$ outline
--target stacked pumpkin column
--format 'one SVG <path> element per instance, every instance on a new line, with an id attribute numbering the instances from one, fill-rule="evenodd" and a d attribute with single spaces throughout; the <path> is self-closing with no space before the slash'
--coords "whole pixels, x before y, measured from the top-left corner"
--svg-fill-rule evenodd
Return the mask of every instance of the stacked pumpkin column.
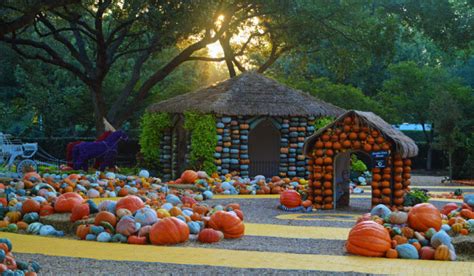
<path id="1" fill-rule="evenodd" d="M 174 145 L 177 143 L 173 143 L 171 133 L 171 131 L 166 130 L 168 131 L 164 131 L 160 144 L 160 164 L 162 167 L 163 177 L 162 175 L 163 180 L 167 181 L 171 179 L 172 179 L 173 167 L 173 163 L 172 156 L 175 154 L 172 154 L 175 149 L 174 150 L 172 145 Z"/>
<path id="2" fill-rule="evenodd" d="M 404 200 L 405 190 L 403 184 L 403 161 L 400 155 L 395 153 L 393 165 L 394 169 L 393 176 L 393 204 L 398 210 L 402 207 Z"/>
<path id="3" fill-rule="evenodd" d="M 281 120 L 280 139 L 280 162 L 279 173 L 281 177 L 286 177 L 288 172 L 289 160 L 289 148 L 290 150 L 289 131 L 290 126 L 289 123 L 289 119 L 283 119 Z"/>
<path id="4" fill-rule="evenodd" d="M 340 143 L 337 141 L 333 143 L 330 137 L 328 134 L 323 134 L 320 139 L 315 143 L 314 160 L 312 178 L 313 197 L 314 207 L 318 209 L 334 209 L 333 201 L 334 203 L 333 192 L 333 157 L 335 153 L 333 149 L 335 143 L 338 152 L 340 148 Z M 336 140 L 334 136 L 332 140 Z"/>
<path id="5" fill-rule="evenodd" d="M 239 133 L 240 145 L 239 143 L 240 153 L 240 172 L 241 176 L 246 177 L 250 176 L 249 175 L 249 167 L 250 161 L 248 151 L 248 139 L 249 131 L 250 127 L 246 119 L 242 117 L 238 117 L 240 118 Z"/>
<path id="6" fill-rule="evenodd" d="M 411 177 L 411 168 L 412 162 L 410 159 L 406 158 L 407 159 L 403 159 L 403 166 L 404 164 L 403 170 L 402 181 L 404 193 L 406 193 L 409 191 L 410 191 Z"/>

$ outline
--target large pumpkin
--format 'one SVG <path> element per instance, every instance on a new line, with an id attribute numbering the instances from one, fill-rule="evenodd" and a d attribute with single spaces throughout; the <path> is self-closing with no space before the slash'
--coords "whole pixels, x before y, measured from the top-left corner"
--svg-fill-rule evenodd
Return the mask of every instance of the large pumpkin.
<path id="1" fill-rule="evenodd" d="M 90 209 L 88 204 L 86 203 L 82 203 L 84 204 L 76 205 L 72 210 L 72 212 L 70 217 L 70 221 L 74 222 L 90 215 Z"/>
<path id="2" fill-rule="evenodd" d="M 60 213 L 71 212 L 74 207 L 74 206 L 79 205 L 83 202 L 83 198 L 78 194 L 73 192 L 68 192 L 63 194 L 58 197 L 55 203 L 55 211 Z"/>
<path id="3" fill-rule="evenodd" d="M 119 200 L 116 205 L 116 210 L 122 209 L 122 208 L 130 210 L 132 213 L 132 214 L 136 212 L 138 210 L 143 208 L 144 206 L 144 202 L 138 197 L 133 195 L 129 195 Z"/>
<path id="4" fill-rule="evenodd" d="M 220 231 L 224 233 L 224 238 L 239 238 L 244 235 L 245 227 L 243 223 L 237 216 L 227 212 L 222 211 L 218 211 L 210 217 L 208 225 L 212 228 Z"/>
<path id="5" fill-rule="evenodd" d="M 350 231 L 348 239 L 346 243 L 346 248 L 348 252 L 353 254 L 371 257 L 380 257 L 385 255 L 387 251 L 391 248 L 391 241 L 390 236 L 386 229 L 381 225 L 373 221 L 362 221 L 354 226 Z"/>
<path id="6" fill-rule="evenodd" d="M 423 204 L 418 204 L 413 207 L 409 212 L 408 217 L 408 223 L 410 227 L 417 231 L 426 232 L 429 228 L 433 228 L 438 231 L 440 230 L 442 224 L 441 213 L 436 207 L 429 203 L 421 203 Z"/>
<path id="7" fill-rule="evenodd" d="M 187 241 L 189 237 L 189 229 L 186 223 L 179 219 L 175 217 L 168 217 L 160 220 L 154 224 L 150 230 L 149 237 L 152 244 L 159 245 L 169 245 L 181 243 Z"/>
<path id="8" fill-rule="evenodd" d="M 105 211 L 100 211 L 96 216 L 94 222 L 95 225 L 101 225 L 101 222 L 107 222 L 114 227 L 116 226 L 117 222 L 116 216 L 113 214 L 109 212 Z"/>
<path id="9" fill-rule="evenodd" d="M 198 173 L 192 170 L 187 170 L 183 172 L 181 176 L 182 183 L 189 184 L 193 184 L 198 178 Z"/>
<path id="10" fill-rule="evenodd" d="M 280 194 L 280 203 L 284 206 L 288 208 L 294 208 L 300 206 L 302 203 L 301 197 L 299 193 L 294 190 L 286 190 Z"/>

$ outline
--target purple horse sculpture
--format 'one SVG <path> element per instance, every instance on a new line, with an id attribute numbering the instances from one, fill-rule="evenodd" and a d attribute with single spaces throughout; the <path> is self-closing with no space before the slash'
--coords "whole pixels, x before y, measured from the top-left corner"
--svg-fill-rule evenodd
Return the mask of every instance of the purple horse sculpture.
<path id="1" fill-rule="evenodd" d="M 73 147 L 73 168 L 76 170 L 83 169 L 81 170 L 88 171 L 88 160 L 95 158 L 103 160 L 101 164 L 99 170 L 104 171 L 106 167 L 114 168 L 115 164 L 115 159 L 117 155 L 118 143 L 122 140 L 128 140 L 128 136 L 122 131 L 118 130 L 109 135 L 105 140 L 98 142 L 83 142 Z"/>

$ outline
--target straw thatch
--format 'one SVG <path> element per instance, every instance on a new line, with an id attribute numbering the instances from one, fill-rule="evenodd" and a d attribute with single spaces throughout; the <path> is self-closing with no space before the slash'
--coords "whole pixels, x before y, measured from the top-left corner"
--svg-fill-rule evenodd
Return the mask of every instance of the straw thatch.
<path id="1" fill-rule="evenodd" d="M 238 76 L 197 91 L 181 95 L 152 105 L 148 110 L 152 112 L 182 113 L 186 111 L 195 111 L 206 114 L 241 115 L 296 116 L 338 116 L 345 111 L 338 107 L 315 98 L 307 93 L 287 87 L 274 80 L 254 72 L 247 72 Z"/>
<path id="2" fill-rule="evenodd" d="M 366 125 L 380 131 L 383 136 L 395 144 L 395 152 L 397 152 L 404 158 L 408 158 L 416 156 L 418 153 L 418 148 L 414 141 L 410 138 L 383 120 L 383 119 L 371 112 L 367 112 L 352 110 L 350 110 L 340 116 L 333 122 L 325 127 L 320 129 L 311 136 L 306 139 L 304 146 L 304 152 L 307 156 L 311 152 L 317 139 L 326 129 L 331 128 L 337 123 L 343 121 L 345 117 L 354 115 L 358 117 L 362 125 Z"/>

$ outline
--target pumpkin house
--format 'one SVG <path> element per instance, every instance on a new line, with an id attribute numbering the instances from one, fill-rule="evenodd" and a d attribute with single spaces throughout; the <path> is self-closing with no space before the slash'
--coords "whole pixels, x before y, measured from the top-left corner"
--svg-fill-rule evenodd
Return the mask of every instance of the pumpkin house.
<path id="1" fill-rule="evenodd" d="M 307 93 L 287 87 L 274 80 L 254 72 L 248 72 L 197 91 L 177 96 L 167 100 L 151 105 L 148 109 L 148 113 L 166 113 L 171 115 L 172 119 L 171 127 L 166 130 L 161 140 L 160 149 L 160 162 L 163 167 L 163 178 L 174 178 L 187 168 L 191 159 L 197 157 L 193 152 L 193 133 L 186 126 L 186 113 L 193 112 L 200 114 L 212 115 L 214 122 L 216 141 L 215 145 L 211 145 L 212 160 L 218 173 L 223 174 L 238 172 L 242 177 L 261 175 L 269 177 L 278 175 L 292 177 L 296 176 L 307 177 L 309 173 L 307 170 L 308 160 L 303 153 L 304 140 L 314 132 L 314 122 L 319 117 L 327 116 L 336 117 L 343 113 L 343 109 L 315 98 Z"/>
<path id="2" fill-rule="evenodd" d="M 308 169 L 310 173 L 309 178 L 308 197 L 317 209 L 332 209 L 348 205 L 348 199 L 344 201 L 344 195 L 349 196 L 348 190 L 344 190 L 346 180 L 344 174 L 350 170 L 350 160 L 352 152 L 361 152 L 370 156 L 372 177 L 372 194 L 371 201 L 373 206 L 381 203 L 391 207 L 401 207 L 404 201 L 404 195 L 409 189 L 410 182 L 411 162 L 410 158 L 418 155 L 418 148 L 414 141 L 373 113 L 352 110 L 346 112 L 331 123 L 316 132 L 305 141 L 304 152 L 309 159 Z"/>

